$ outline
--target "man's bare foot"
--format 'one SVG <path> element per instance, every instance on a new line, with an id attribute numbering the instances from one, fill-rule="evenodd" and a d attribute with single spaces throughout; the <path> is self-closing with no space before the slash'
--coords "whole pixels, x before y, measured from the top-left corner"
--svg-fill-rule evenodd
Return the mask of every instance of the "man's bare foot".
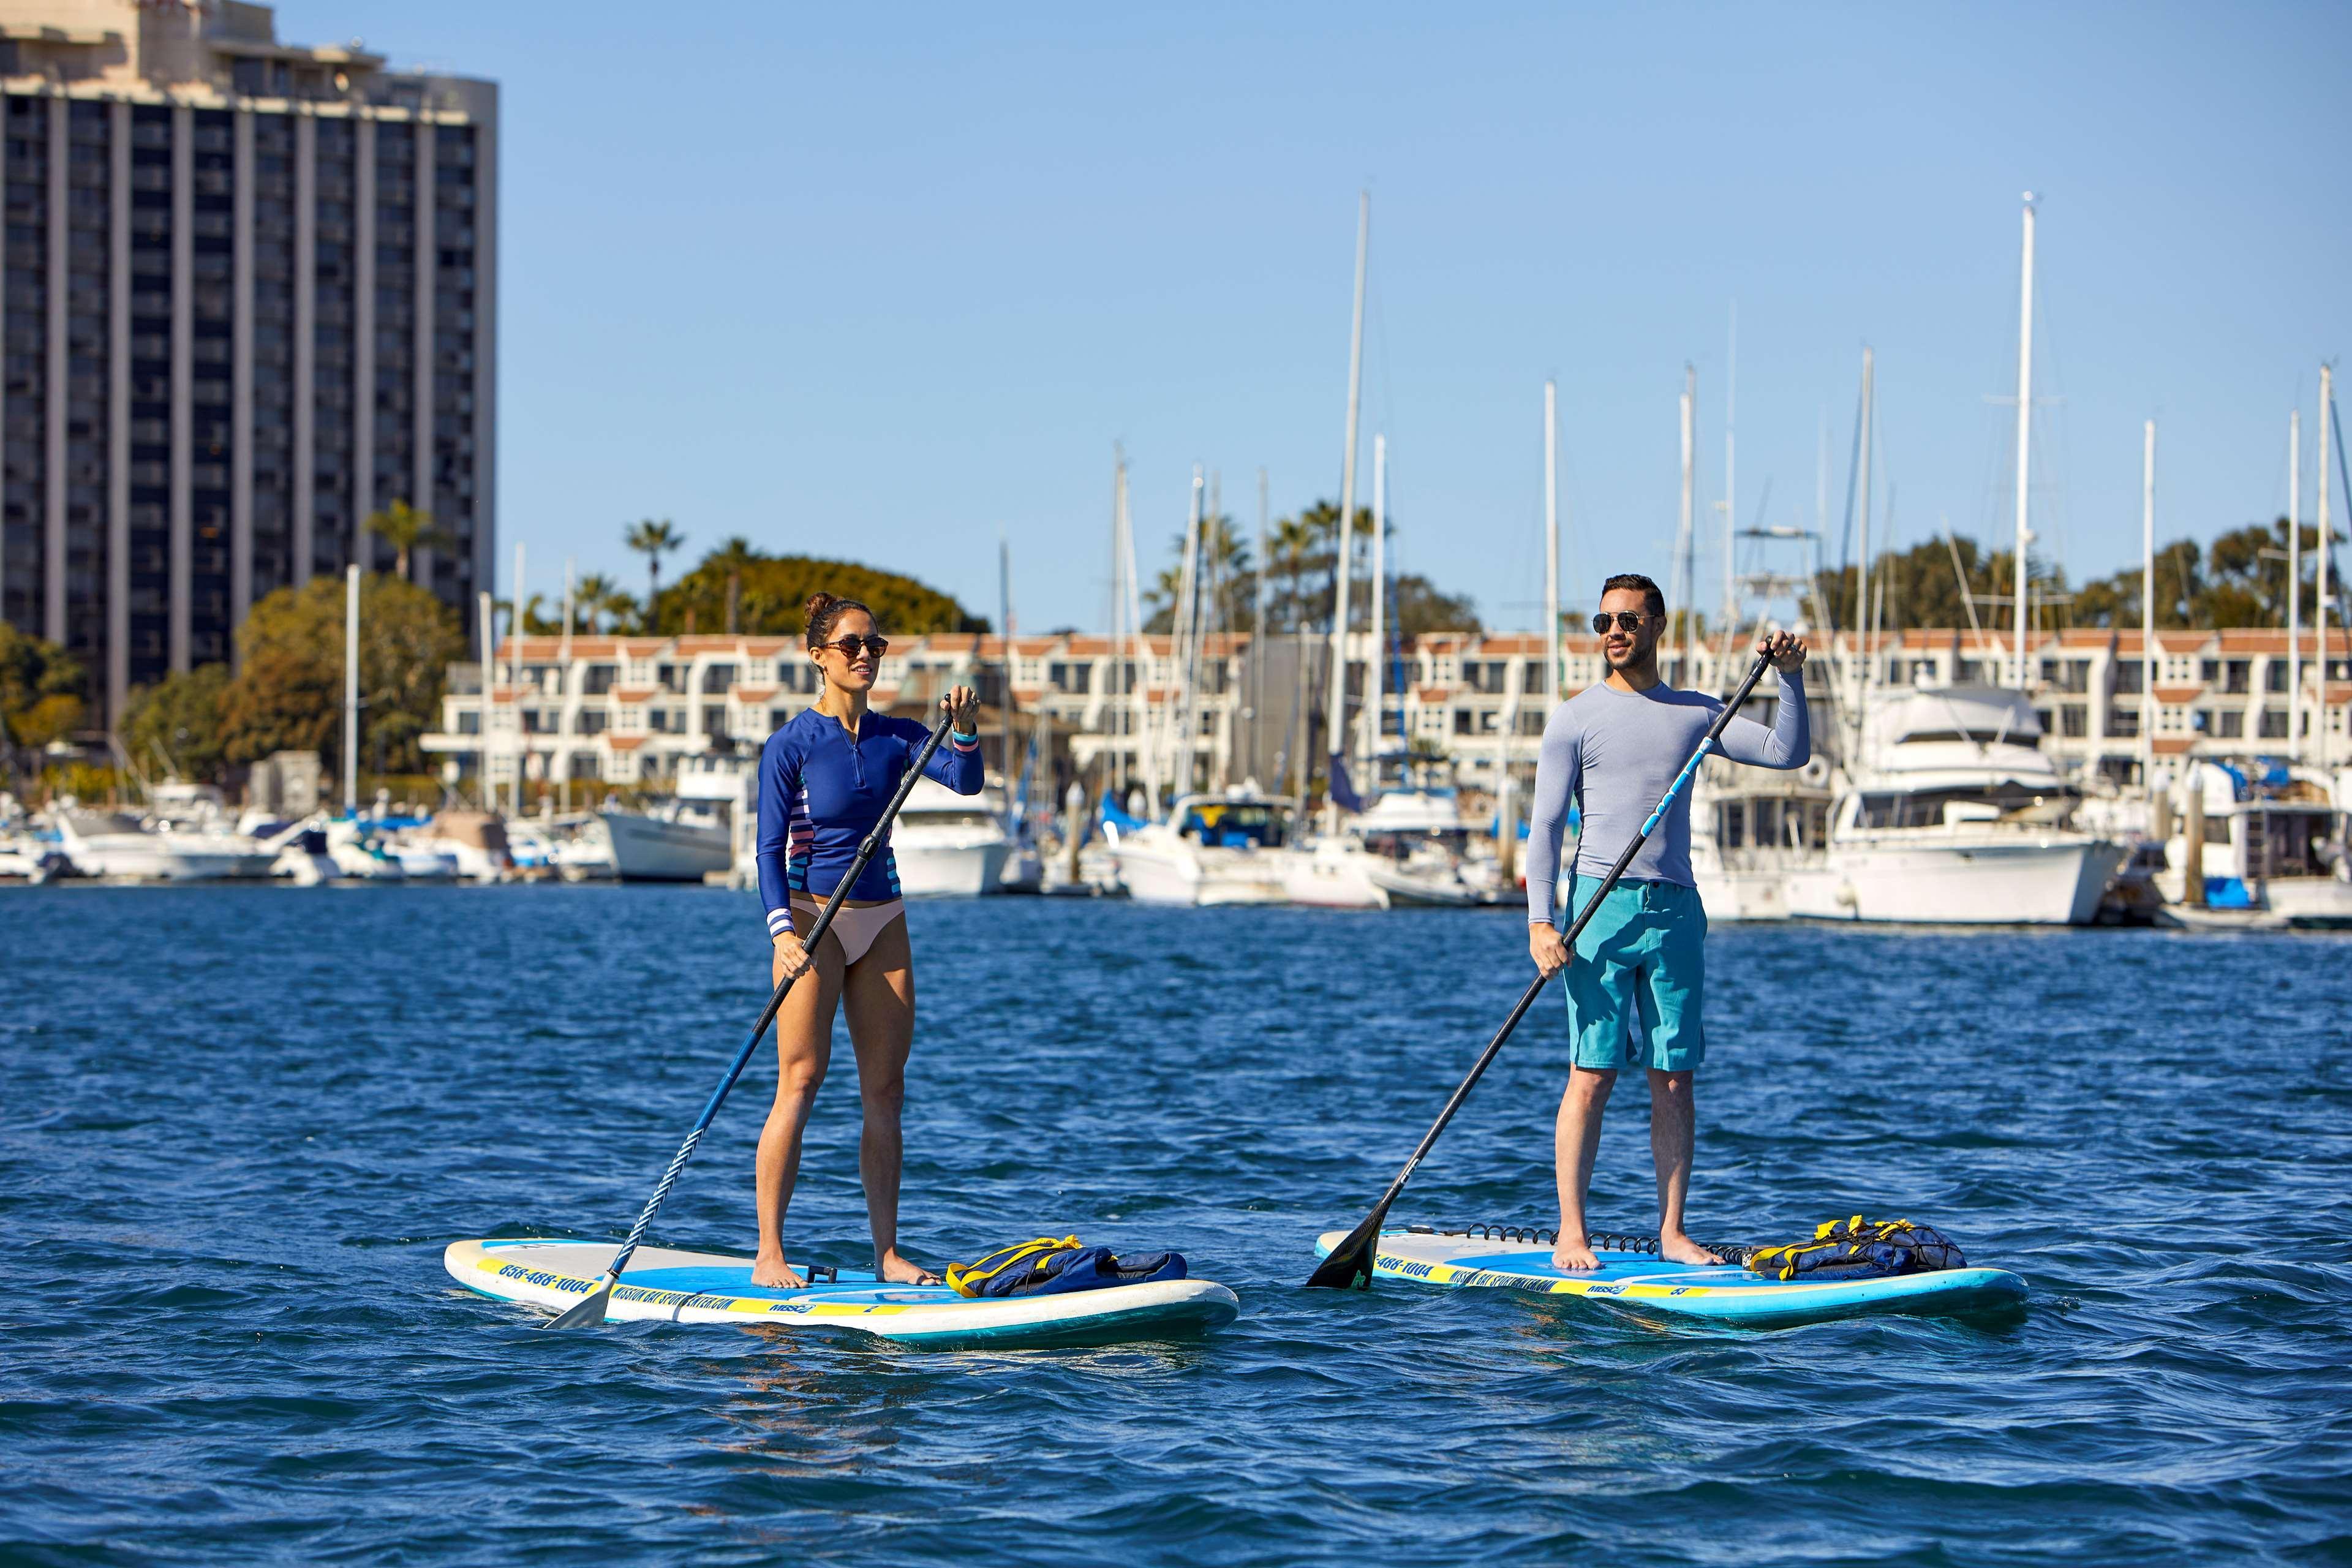
<path id="1" fill-rule="evenodd" d="M 1664 1259 L 1688 1265 L 1721 1264 L 1724 1260 L 1713 1252 L 1692 1240 L 1686 1234 L 1677 1232 L 1670 1236 L 1661 1235 L 1660 1254 Z"/>
<path id="2" fill-rule="evenodd" d="M 914 1285 L 935 1285 L 941 1281 L 937 1274 L 908 1259 L 894 1248 L 883 1253 L 877 1261 L 877 1273 L 884 1281 Z"/>
<path id="3" fill-rule="evenodd" d="M 1588 1243 L 1582 1239 L 1573 1240 L 1564 1237 L 1559 1239 L 1552 1258 L 1553 1267 L 1563 1272 L 1579 1272 L 1594 1270 L 1600 1268 L 1597 1257 Z"/>
<path id="4" fill-rule="evenodd" d="M 752 1270 L 752 1282 L 756 1287 L 794 1289 L 803 1288 L 807 1282 L 790 1266 L 782 1255 L 762 1253 L 755 1259 Z"/>

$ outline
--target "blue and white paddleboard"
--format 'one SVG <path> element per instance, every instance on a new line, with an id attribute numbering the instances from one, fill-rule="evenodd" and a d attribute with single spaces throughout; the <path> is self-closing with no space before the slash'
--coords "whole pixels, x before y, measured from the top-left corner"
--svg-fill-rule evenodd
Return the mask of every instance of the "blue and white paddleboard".
<path id="1" fill-rule="evenodd" d="M 681 1323 L 855 1331 L 902 1342 L 942 1348 L 1005 1348 L 1088 1345 L 1192 1337 L 1231 1321 L 1238 1315 L 1238 1298 L 1222 1284 L 1192 1279 L 1004 1300 L 964 1298 L 944 1285 L 915 1286 L 884 1283 L 870 1274 L 842 1270 L 838 1279 L 791 1289 L 753 1286 L 748 1258 L 641 1247 L 611 1299 L 607 1321 L 659 1321 Z M 592 1292 L 617 1250 L 616 1244 L 528 1238 L 452 1242 L 445 1251 L 445 1268 L 465 1288 L 498 1300 L 561 1311 Z"/>
<path id="2" fill-rule="evenodd" d="M 1875 1312 L 1950 1315 L 2017 1306 L 2028 1295 L 2024 1279 L 2004 1269 L 1972 1268 L 1860 1279 L 1782 1281 L 1765 1279 L 1735 1265 L 1686 1265 L 1665 1261 L 1652 1254 L 1599 1251 L 1599 1269 L 1569 1274 L 1552 1267 L 1550 1242 L 1507 1241 L 1463 1233 L 1400 1228 L 1382 1231 L 1375 1250 L 1374 1277 L 1454 1288 L 1498 1288 L 1591 1299 L 1643 1312 L 1690 1316 L 1754 1324 L 1781 1324 Z M 1318 1239 L 1318 1256 L 1327 1256 L 1348 1234 L 1332 1230 Z"/>

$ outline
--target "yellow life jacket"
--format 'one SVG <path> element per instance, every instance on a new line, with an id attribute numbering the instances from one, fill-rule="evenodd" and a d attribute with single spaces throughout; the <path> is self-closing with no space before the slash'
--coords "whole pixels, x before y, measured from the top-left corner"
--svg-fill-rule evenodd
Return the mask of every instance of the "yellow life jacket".
<path id="1" fill-rule="evenodd" d="M 1967 1264 L 1959 1247 L 1938 1230 L 1906 1220 L 1873 1221 L 1858 1215 L 1822 1224 L 1808 1241 L 1755 1250 L 1746 1260 L 1746 1268 L 1767 1278 L 1787 1280 L 1808 1276 L 1887 1276 L 1962 1268 Z"/>
<path id="2" fill-rule="evenodd" d="M 950 1265 L 944 1275 L 947 1284 L 963 1297 L 980 1297 L 987 1281 L 1010 1270 L 1024 1273 L 1034 1269 L 1044 1258 L 1055 1253 L 1079 1248 L 1081 1243 L 1076 1235 L 1062 1238 L 1040 1237 L 998 1249 L 968 1265 Z"/>

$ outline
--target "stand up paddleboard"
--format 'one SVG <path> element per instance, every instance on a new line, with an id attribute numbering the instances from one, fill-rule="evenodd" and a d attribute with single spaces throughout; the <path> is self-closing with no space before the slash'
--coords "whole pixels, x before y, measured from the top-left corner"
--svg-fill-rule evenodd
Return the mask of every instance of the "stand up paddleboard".
<path id="1" fill-rule="evenodd" d="M 1372 1268 L 1375 1277 L 1458 1289 L 1497 1288 L 1586 1298 L 1640 1311 L 1769 1326 L 1878 1312 L 1953 1315 L 2016 1308 L 2028 1295 L 2025 1280 L 2006 1269 L 1969 1268 L 1877 1278 L 1780 1280 L 1765 1279 L 1736 1265 L 1684 1265 L 1664 1260 L 1651 1253 L 1598 1250 L 1599 1269 L 1568 1274 L 1552 1267 L 1552 1242 L 1453 1232 L 1415 1226 L 1381 1231 Z M 1318 1256 L 1328 1256 L 1349 1234 L 1333 1230 L 1318 1238 Z"/>
<path id="2" fill-rule="evenodd" d="M 748 1258 L 646 1247 L 639 1249 L 609 1302 L 608 1320 L 856 1331 L 899 1342 L 941 1348 L 1039 1348 L 1190 1338 L 1229 1322 L 1238 1315 L 1238 1298 L 1223 1285 L 1187 1279 L 1005 1299 L 967 1299 L 943 1285 L 914 1286 L 881 1282 L 873 1274 L 845 1270 L 797 1290 L 754 1286 Z M 592 1293 L 618 1250 L 614 1244 L 528 1238 L 457 1241 L 445 1250 L 445 1268 L 459 1284 L 492 1299 L 562 1311 Z"/>

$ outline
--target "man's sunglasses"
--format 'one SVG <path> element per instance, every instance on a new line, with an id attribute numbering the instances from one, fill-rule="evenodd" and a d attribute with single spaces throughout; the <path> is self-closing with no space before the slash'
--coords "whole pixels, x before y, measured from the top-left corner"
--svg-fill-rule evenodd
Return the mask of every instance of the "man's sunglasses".
<path id="1" fill-rule="evenodd" d="M 1612 620 L 1617 627 L 1629 634 L 1637 632 L 1648 617 L 1643 613 L 1621 611 L 1613 613 L 1601 612 L 1593 615 L 1591 624 L 1595 634 L 1605 635 L 1610 629 Z"/>
<path id="2" fill-rule="evenodd" d="M 846 658 L 855 659 L 859 657 L 861 648 L 870 652 L 877 658 L 887 653 L 889 645 L 888 638 L 877 635 L 862 637 L 851 636 L 818 646 L 837 650 Z"/>

